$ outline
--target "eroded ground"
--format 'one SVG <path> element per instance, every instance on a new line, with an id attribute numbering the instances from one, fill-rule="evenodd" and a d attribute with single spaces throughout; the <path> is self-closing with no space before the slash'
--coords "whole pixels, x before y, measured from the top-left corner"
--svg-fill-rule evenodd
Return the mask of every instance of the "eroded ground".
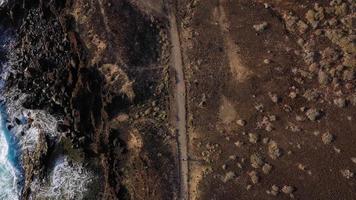
<path id="1" fill-rule="evenodd" d="M 356 199 L 355 161 L 356 149 L 353 145 L 356 141 L 355 112 L 355 57 L 354 34 L 351 21 L 354 16 L 351 1 L 321 1 L 317 3 L 305 1 L 237 1 L 218 0 L 214 1 L 183 1 L 179 3 L 182 42 L 187 82 L 188 100 L 188 126 L 190 166 L 190 199 Z"/>
<path id="2" fill-rule="evenodd" d="M 4 11 L 0 9 L 1 22 L 16 30 L 18 39 L 13 46 L 10 53 L 11 70 L 6 78 L 6 85 L 3 97 L 9 106 L 8 129 L 19 130 L 17 135 L 22 139 L 30 137 L 34 128 L 39 132 L 35 148 L 22 153 L 25 178 L 22 199 L 49 199 L 47 189 L 63 199 L 63 195 L 56 193 L 58 185 L 51 189 L 51 171 L 60 168 L 60 172 L 84 171 L 79 191 L 86 191 L 77 195 L 73 192 L 65 193 L 65 199 L 140 199 L 154 200 L 189 199 L 193 200 L 284 199 L 356 200 L 356 124 L 356 96 L 354 6 L 351 0 L 314 1 L 246 0 L 180 0 L 176 1 L 144 0 L 59 0 L 49 1 L 25 0 L 10 2 Z M 24 110 L 28 119 L 25 125 L 20 121 Z M 74 188 L 65 180 L 67 190 Z M 64 160 L 57 166 L 56 160 Z M 61 180 L 61 172 L 56 178 Z"/>

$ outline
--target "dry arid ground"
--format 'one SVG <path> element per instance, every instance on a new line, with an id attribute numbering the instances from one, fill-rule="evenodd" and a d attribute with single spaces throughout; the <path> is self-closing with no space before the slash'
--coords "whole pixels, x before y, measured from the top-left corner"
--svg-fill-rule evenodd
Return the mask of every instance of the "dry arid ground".
<path id="1" fill-rule="evenodd" d="M 354 7 L 354 1 L 282 1 L 218 0 L 210 1 L 198 0 L 190 1 L 178 2 L 179 25 L 187 85 L 188 133 L 189 141 L 190 199 L 212 200 L 235 199 L 286 199 L 351 200 L 356 199 L 355 159 L 356 155 L 356 105 Z"/>
<path id="2" fill-rule="evenodd" d="M 32 199 L 175 200 L 261 200 L 284 199 L 315 200 L 356 200 L 356 73 L 355 0 L 114 0 L 22 0 L 0 1 L 0 24 L 14 31 L 14 43 L 9 50 L 0 49 L 0 53 L 10 51 L 6 56 L 0 55 L 1 63 L 9 57 L 9 67 L 0 70 L 8 72 L 0 81 L 6 83 L 1 92 L 1 103 L 9 107 L 6 123 L 9 130 L 20 130 L 16 137 L 21 141 L 32 135 L 34 127 L 39 133 L 33 151 L 24 151 L 19 155 L 24 176 L 20 199 Z M 60 184 L 72 180 L 72 176 L 58 177 L 59 184 L 52 190 L 49 183 L 58 158 L 66 157 L 64 167 L 71 169 L 78 166 L 80 172 L 90 172 L 83 187 L 72 193 L 73 184 L 68 186 L 69 197 Z M 49 121 L 54 124 L 50 131 L 40 128 Z M 27 122 L 22 122 L 22 111 L 26 111 Z"/>

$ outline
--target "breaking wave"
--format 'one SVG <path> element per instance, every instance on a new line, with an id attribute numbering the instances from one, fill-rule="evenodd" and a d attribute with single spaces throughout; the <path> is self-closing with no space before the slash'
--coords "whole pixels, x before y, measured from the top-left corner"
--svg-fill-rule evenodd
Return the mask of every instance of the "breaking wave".
<path id="1" fill-rule="evenodd" d="M 43 180 L 40 182 L 37 180 L 32 183 L 31 188 L 36 193 L 32 197 L 32 199 L 49 199 L 53 200 L 72 199 L 84 199 L 84 195 L 87 191 L 88 186 L 93 182 L 94 178 L 93 174 L 82 166 L 81 164 L 69 161 L 68 157 L 64 156 L 57 159 L 54 167 L 49 176 L 48 180 L 45 181 Z"/>
<path id="2" fill-rule="evenodd" d="M 19 149 L 15 137 L 8 129 L 6 124 L 7 116 L 4 109 L 3 105 L 0 105 L 0 200 L 17 200 L 20 198 L 21 188 L 21 181 L 23 180 L 21 166 L 19 159 Z M 7 75 L 5 72 L 8 67 L 8 64 L 4 56 L 12 39 L 12 32 L 8 29 L 4 29 L 0 25 L 0 75 L 1 73 L 0 82 L 0 90 L 2 89 Z M 7 1 L 0 0 L 0 7 L 4 5 Z"/>
<path id="3" fill-rule="evenodd" d="M 17 160 L 18 156 L 17 148 L 15 141 L 11 134 L 7 129 L 5 124 L 4 115 L 1 111 L 0 119 L 1 123 L 0 124 L 0 200 L 15 200 L 19 199 L 20 191 L 20 186 L 19 182 L 21 179 L 21 173 L 18 168 L 19 164 Z"/>
<path id="4" fill-rule="evenodd" d="M 7 4 L 7 0 L 0 0 L 0 8 L 6 5 Z"/>

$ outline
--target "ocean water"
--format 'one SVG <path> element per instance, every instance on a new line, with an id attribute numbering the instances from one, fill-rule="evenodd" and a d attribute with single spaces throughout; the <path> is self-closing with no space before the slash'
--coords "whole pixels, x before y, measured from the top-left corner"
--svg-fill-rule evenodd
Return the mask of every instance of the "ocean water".
<path id="1" fill-rule="evenodd" d="M 94 182 L 96 178 L 92 172 L 84 167 L 79 163 L 74 162 L 70 160 L 68 156 L 59 156 L 54 162 L 55 165 L 53 169 L 51 169 L 47 180 L 41 180 L 35 179 L 31 184 L 31 190 L 33 191 L 32 198 L 33 200 L 37 199 L 60 200 L 68 199 L 83 200 L 88 191 L 88 187 Z"/>
<path id="2" fill-rule="evenodd" d="M 13 41 L 15 35 L 12 30 L 3 26 L 0 19 L 0 200 L 19 200 L 24 183 L 23 170 L 20 159 L 22 151 L 30 154 L 35 151 L 39 142 L 41 134 L 45 134 L 46 138 L 56 142 L 59 137 L 56 127 L 59 119 L 49 114 L 43 110 L 30 110 L 22 108 L 22 103 L 26 98 L 25 94 L 18 94 L 16 90 L 7 92 L 7 97 L 3 98 L 1 91 L 12 69 L 8 56 L 11 55 L 9 50 L 14 45 Z M 48 177 L 44 179 L 35 178 L 31 184 L 31 193 L 29 198 L 34 200 L 39 199 L 57 200 L 70 199 L 74 199 L 79 200 L 83 199 L 90 185 L 97 180 L 95 174 L 80 163 L 74 163 L 67 155 L 60 155 L 53 160 L 55 166 L 47 172 L 49 172 Z M 15 116 L 21 122 L 9 131 L 7 128 L 7 119 L 14 119 Z M 27 120 L 28 116 L 32 118 L 31 126 L 27 126 Z M 0 0 L 0 9 L 2 4 L 8 1 Z"/>
<path id="3" fill-rule="evenodd" d="M 19 160 L 19 152 L 17 143 L 14 135 L 7 129 L 6 120 L 7 116 L 4 108 L 2 104 L 0 106 L 0 200 L 18 200 L 20 195 L 21 187 L 22 176 L 20 164 Z M 6 71 L 8 64 L 5 56 L 7 53 L 9 45 L 12 39 L 12 34 L 11 30 L 3 28 L 0 23 L 0 89 L 0 93 L 3 86 L 6 75 Z M 7 1 L 0 0 L 0 7 Z"/>
<path id="4" fill-rule="evenodd" d="M 21 173 L 19 168 L 19 164 L 17 160 L 18 156 L 16 141 L 15 140 L 7 128 L 5 122 L 5 115 L 2 111 L 2 107 L 1 109 L 0 114 L 0 151 L 0 200 L 15 200 L 19 199 L 20 191 L 20 187 Z"/>

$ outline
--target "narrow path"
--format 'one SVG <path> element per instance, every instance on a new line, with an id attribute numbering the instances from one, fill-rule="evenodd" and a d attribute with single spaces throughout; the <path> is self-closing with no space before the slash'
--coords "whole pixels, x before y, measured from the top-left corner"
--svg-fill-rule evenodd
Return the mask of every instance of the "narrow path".
<path id="1" fill-rule="evenodd" d="M 178 135 L 178 144 L 180 185 L 180 191 L 179 200 L 189 200 L 189 177 L 188 154 L 187 140 L 186 121 L 186 88 L 185 84 L 182 59 L 180 42 L 175 13 L 176 12 L 169 12 L 168 16 L 170 24 L 170 36 L 172 45 L 171 54 L 171 66 L 176 75 L 175 80 L 176 82 L 174 94 L 175 98 L 176 114 L 177 118 L 176 123 L 176 127 Z"/>
<path id="2" fill-rule="evenodd" d="M 226 0 L 219 0 L 218 3 L 219 3 L 217 16 L 215 16 L 218 20 L 219 25 L 222 33 L 223 35 L 225 48 L 227 55 L 229 64 L 231 71 L 232 74 L 235 79 L 236 80 L 241 83 L 248 79 L 252 73 L 247 67 L 243 65 L 239 54 L 237 53 L 241 51 L 239 49 L 231 37 L 230 34 L 231 25 L 225 10 L 224 6 L 226 7 L 230 1 Z"/>

